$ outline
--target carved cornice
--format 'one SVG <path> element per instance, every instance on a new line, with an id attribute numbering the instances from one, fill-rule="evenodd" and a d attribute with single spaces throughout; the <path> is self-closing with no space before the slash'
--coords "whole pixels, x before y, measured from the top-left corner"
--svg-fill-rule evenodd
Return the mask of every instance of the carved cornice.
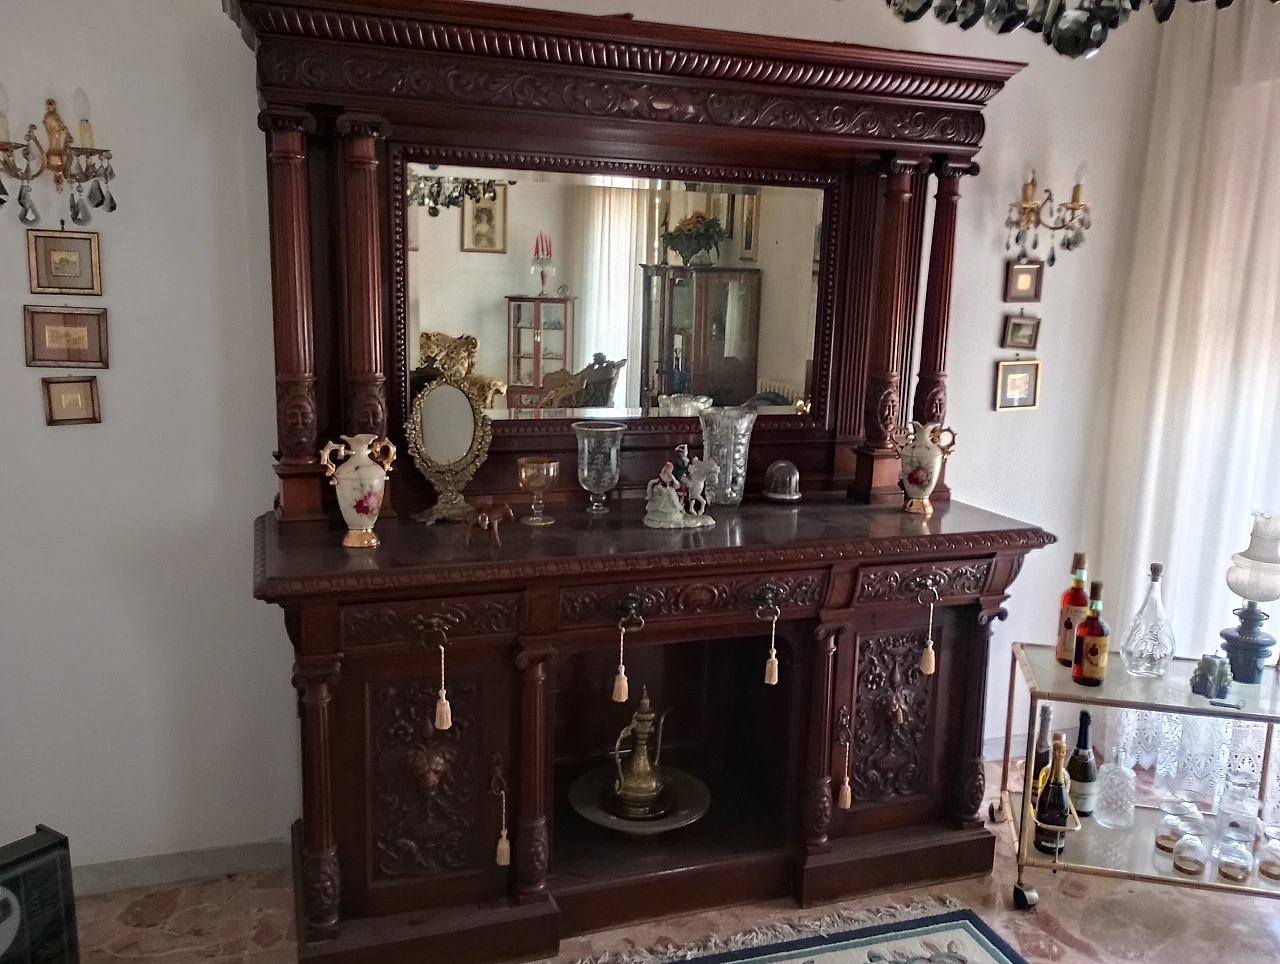
<path id="1" fill-rule="evenodd" d="M 412 589 L 476 582 L 571 577 L 593 578 L 612 572 L 678 571 L 716 566 L 742 566 L 772 568 L 793 568 L 850 560 L 1002 550 L 1028 551 L 1056 543 L 1056 536 L 1038 528 L 1000 530 L 968 533 L 876 538 L 810 545 L 702 549 L 695 547 L 672 551 L 597 557 L 575 556 L 527 560 L 451 563 L 380 570 L 333 572 L 300 576 L 266 576 L 264 555 L 258 556 L 267 537 L 267 516 L 262 516 L 255 522 L 255 597 L 272 603 L 327 593 Z"/>
<path id="2" fill-rule="evenodd" d="M 760 86 L 854 93 L 871 96 L 983 106 L 1022 65 L 1014 63 L 910 53 L 844 44 L 822 43 L 565 14 L 466 4 L 435 3 L 420 12 L 392 16 L 371 12 L 326 9 L 315 2 L 258 2 L 254 0 L 223 0 L 243 32 L 256 34 L 259 43 L 270 37 L 332 42 L 365 48 L 475 56 L 521 64 L 600 69 L 672 78 L 706 78 Z"/>

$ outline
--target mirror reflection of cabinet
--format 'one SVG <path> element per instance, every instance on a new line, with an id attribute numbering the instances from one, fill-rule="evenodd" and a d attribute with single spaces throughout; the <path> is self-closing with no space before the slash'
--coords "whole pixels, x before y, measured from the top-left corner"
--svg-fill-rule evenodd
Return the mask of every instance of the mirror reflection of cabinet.
<path id="1" fill-rule="evenodd" d="M 508 334 L 507 393 L 508 407 L 536 407 L 544 392 L 543 381 L 549 373 L 569 369 L 572 348 L 574 298 L 566 297 L 507 296 L 508 314 Z"/>
<path id="2" fill-rule="evenodd" d="M 645 404 L 656 407 L 659 395 L 685 393 L 710 396 L 716 405 L 739 405 L 756 394 L 761 273 L 759 269 L 660 265 L 641 265 L 644 275 L 642 365 L 642 389 Z"/>

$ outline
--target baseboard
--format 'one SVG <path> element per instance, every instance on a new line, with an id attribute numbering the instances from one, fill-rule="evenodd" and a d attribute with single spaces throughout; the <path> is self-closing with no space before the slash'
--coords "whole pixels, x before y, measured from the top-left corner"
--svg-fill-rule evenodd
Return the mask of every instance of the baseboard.
<path id="1" fill-rule="evenodd" d="M 288 866 L 290 861 L 290 846 L 287 838 L 247 844 L 105 862 L 73 867 L 73 883 L 75 896 L 80 896 L 139 887 L 149 887 L 186 880 L 208 878 Z"/>

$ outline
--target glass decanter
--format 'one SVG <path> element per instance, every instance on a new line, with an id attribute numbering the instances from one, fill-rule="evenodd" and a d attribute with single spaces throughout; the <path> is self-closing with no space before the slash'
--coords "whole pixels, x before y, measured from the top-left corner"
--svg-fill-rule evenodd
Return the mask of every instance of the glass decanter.
<path id="1" fill-rule="evenodd" d="M 1164 609 L 1160 589 L 1163 567 L 1161 563 L 1152 563 L 1150 567 L 1150 582 L 1145 600 L 1135 616 L 1121 648 L 1122 661 L 1129 675 L 1141 677 L 1162 677 L 1174 655 L 1176 646 L 1172 628 Z"/>

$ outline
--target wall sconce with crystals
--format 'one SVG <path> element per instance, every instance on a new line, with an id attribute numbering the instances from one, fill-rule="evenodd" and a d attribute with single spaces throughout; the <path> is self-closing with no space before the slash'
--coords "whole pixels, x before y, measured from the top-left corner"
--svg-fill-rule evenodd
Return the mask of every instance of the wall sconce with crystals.
<path id="1" fill-rule="evenodd" d="M 484 200 L 497 200 L 496 180 L 480 180 L 472 178 L 443 177 L 410 173 L 407 191 L 408 203 L 420 206 L 425 206 L 430 217 L 438 217 L 441 208 L 461 207 L 467 197 L 476 202 Z"/>
<path id="2" fill-rule="evenodd" d="M 1036 253 L 1039 246 L 1041 227 L 1049 232 L 1049 250 L 1046 262 L 1050 267 L 1056 263 L 1055 236 L 1057 232 L 1063 232 L 1061 243 L 1064 250 L 1070 251 L 1083 245 L 1085 238 L 1084 232 L 1091 227 L 1090 207 L 1082 198 L 1082 184 L 1079 179 L 1073 188 L 1070 202 L 1055 202 L 1051 191 L 1045 188 L 1043 200 L 1038 198 L 1038 186 L 1033 170 L 1031 179 L 1022 186 L 1020 200 L 1010 204 L 1006 227 L 1009 232 L 1005 249 L 1010 252 L 1017 246 L 1019 258 L 1027 259 Z"/>
<path id="3" fill-rule="evenodd" d="M 59 193 L 68 182 L 72 185 L 69 204 L 71 220 L 81 227 L 91 221 L 91 208 L 105 208 L 109 213 L 118 207 L 109 186 L 115 175 L 111 161 L 111 150 L 95 148 L 87 95 L 80 87 L 75 90 L 74 104 L 78 119 L 78 143 L 59 114 L 54 99 L 47 100 L 43 123 L 46 143 L 41 143 L 35 123 L 30 125 L 21 140 L 11 140 L 8 116 L 9 104 L 7 93 L 0 84 L 0 174 L 18 181 L 17 201 L 19 221 L 28 226 L 38 225 L 40 218 L 31 196 L 31 183 L 46 172 L 51 175 Z M 8 200 L 8 191 L 0 176 L 0 207 Z"/>

